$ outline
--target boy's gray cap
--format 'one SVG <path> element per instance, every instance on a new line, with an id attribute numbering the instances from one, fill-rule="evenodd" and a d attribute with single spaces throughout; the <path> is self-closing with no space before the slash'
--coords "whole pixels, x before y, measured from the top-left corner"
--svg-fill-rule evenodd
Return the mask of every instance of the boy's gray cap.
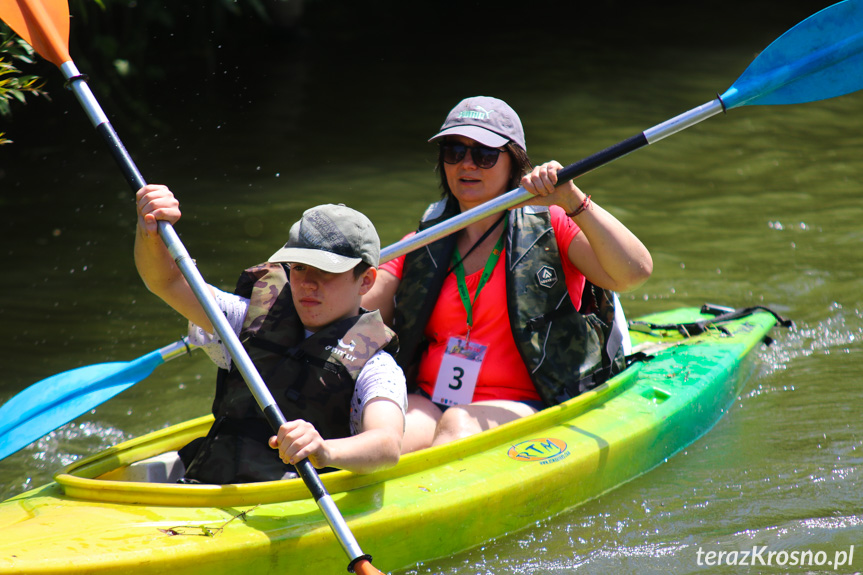
<path id="1" fill-rule="evenodd" d="M 301 263 L 332 273 L 342 273 L 350 270 L 363 261 L 374 267 L 378 265 L 380 253 L 380 240 L 372 222 L 362 213 L 342 205 L 325 204 L 306 210 L 301 219 L 290 228 L 288 243 L 269 258 L 269 262 Z"/>
<path id="2" fill-rule="evenodd" d="M 508 104 L 496 98 L 481 96 L 477 96 L 464 99 L 450 111 L 438 134 L 430 138 L 429 142 L 448 135 L 460 135 L 470 138 L 487 146 L 498 148 L 504 146 L 508 141 L 512 141 L 526 151 L 526 146 L 523 128 L 518 116 Z"/>

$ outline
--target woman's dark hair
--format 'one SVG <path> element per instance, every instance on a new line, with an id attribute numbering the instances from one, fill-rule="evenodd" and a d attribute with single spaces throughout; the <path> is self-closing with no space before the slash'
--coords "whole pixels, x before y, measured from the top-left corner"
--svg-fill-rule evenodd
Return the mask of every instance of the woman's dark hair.
<path id="1" fill-rule="evenodd" d="M 530 171 L 533 167 L 525 150 L 510 140 L 504 146 L 511 159 L 511 168 L 510 177 L 508 181 L 508 191 L 519 187 L 521 178 Z M 439 149 L 438 159 L 435 171 L 439 174 L 440 180 L 440 186 L 442 190 L 442 197 L 452 197 L 452 193 L 449 187 L 446 176 L 442 154 L 442 150 Z M 442 145 L 445 140 L 441 140 Z"/>

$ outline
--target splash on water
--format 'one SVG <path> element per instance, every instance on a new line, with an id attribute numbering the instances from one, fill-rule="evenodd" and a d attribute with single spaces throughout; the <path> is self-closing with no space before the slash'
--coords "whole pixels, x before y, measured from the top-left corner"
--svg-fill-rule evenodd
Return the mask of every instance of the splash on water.
<path id="1" fill-rule="evenodd" d="M 28 489 L 47 483 L 58 470 L 86 456 L 101 451 L 128 439 L 122 430 L 96 422 L 86 421 L 69 423 L 53 431 L 10 457 L 6 463 L 10 468 L 5 474 L 10 477 L 0 494 L 5 499 Z"/>
<path id="2" fill-rule="evenodd" d="M 863 351 L 863 312 L 859 310 L 846 310 L 837 303 L 832 306 L 833 314 L 813 324 L 805 323 L 796 324 L 791 329 L 774 332 L 775 340 L 772 345 L 763 348 L 758 352 L 759 366 L 754 381 L 762 381 L 769 376 L 787 369 L 800 359 L 818 355 L 851 354 Z M 772 389 L 765 389 L 764 384 L 758 384 L 742 397 L 754 397 Z"/>

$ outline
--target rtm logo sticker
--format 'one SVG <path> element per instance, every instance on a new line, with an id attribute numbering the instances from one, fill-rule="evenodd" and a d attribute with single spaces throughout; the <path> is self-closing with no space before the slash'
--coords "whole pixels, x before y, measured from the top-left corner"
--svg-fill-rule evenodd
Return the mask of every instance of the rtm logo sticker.
<path id="1" fill-rule="evenodd" d="M 563 459 L 569 456 L 570 453 L 565 442 L 561 440 L 553 438 L 541 438 L 522 442 L 511 447 L 508 451 L 508 456 L 513 459 L 520 461 L 538 461 L 542 464 L 549 464 Z"/>

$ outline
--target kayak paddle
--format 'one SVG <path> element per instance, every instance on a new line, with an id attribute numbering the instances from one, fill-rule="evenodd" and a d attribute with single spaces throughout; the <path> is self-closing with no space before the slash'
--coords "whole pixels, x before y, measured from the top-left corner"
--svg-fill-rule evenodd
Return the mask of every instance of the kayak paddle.
<path id="1" fill-rule="evenodd" d="M 0 461 L 54 430 L 94 408 L 150 375 L 156 367 L 193 349 L 184 338 L 129 362 L 116 362 L 91 365 L 57 374 L 35 383 L 14 396 L 0 407 Z"/>
<path id="2" fill-rule="evenodd" d="M 69 28 L 69 10 L 67 0 L 3 0 L 0 4 L 0 18 L 40 54 L 59 68 L 76 97 L 96 129 L 104 139 L 133 192 L 147 184 L 86 83 L 87 78 L 79 72 L 68 52 Z M 275 432 L 287 421 L 226 318 L 220 311 L 213 295 L 172 225 L 162 219 L 158 223 L 160 236 L 185 279 L 230 353 L 235 364 L 247 383 L 252 394 Z M 348 571 L 372 575 L 382 573 L 370 563 L 370 557 L 362 552 L 341 514 L 307 458 L 294 465 L 350 560 Z"/>
<path id="3" fill-rule="evenodd" d="M 730 88 L 713 100 L 566 167 L 557 173 L 558 183 L 563 183 L 727 110 L 748 105 L 795 104 L 833 98 L 863 89 L 863 0 L 845 0 L 820 11 L 794 26 L 762 51 Z M 394 244 L 381 252 L 381 263 L 415 250 L 496 213 L 512 207 L 532 198 L 532 194 L 522 188 L 518 188 Z"/>

